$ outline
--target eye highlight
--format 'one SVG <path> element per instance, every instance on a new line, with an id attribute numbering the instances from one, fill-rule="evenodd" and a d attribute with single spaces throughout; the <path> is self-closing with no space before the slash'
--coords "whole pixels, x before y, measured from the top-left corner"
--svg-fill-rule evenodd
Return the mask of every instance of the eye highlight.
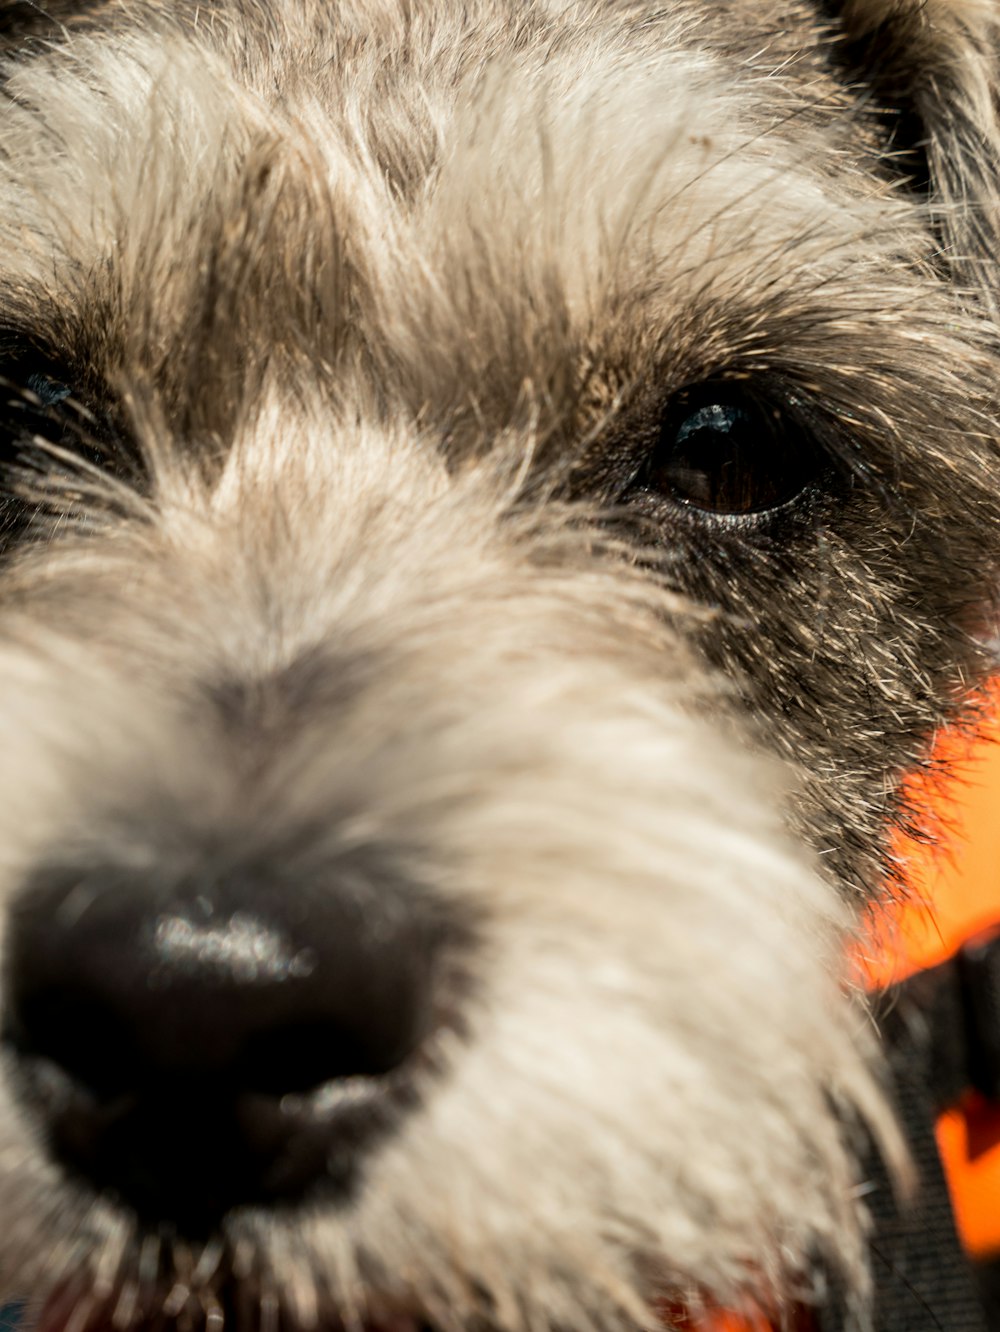
<path id="1" fill-rule="evenodd" d="M 766 513 L 786 505 L 817 480 L 829 463 L 793 403 L 769 401 L 742 381 L 720 381 L 687 388 L 675 395 L 662 419 L 655 442 L 637 480 L 642 490 L 705 513 L 734 516 Z"/>
<path id="2" fill-rule="evenodd" d="M 72 391 L 70 387 L 56 379 L 41 373 L 33 373 L 28 375 L 26 382 L 26 388 L 37 397 L 41 406 L 46 407 L 51 407 L 55 406 L 70 396 Z"/>

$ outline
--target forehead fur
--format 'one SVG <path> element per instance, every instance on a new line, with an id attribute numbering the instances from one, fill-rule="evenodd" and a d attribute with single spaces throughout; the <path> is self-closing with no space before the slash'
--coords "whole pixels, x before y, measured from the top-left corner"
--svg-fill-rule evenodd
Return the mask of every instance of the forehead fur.
<path id="1" fill-rule="evenodd" d="M 6 319 L 100 369 L 143 371 L 176 396 L 197 390 L 181 367 L 201 366 L 218 393 L 223 346 L 241 363 L 307 348 L 312 366 L 345 361 L 393 384 L 412 411 L 476 405 L 490 419 L 513 411 L 527 384 L 550 403 L 578 390 L 581 368 L 603 358 L 609 376 L 644 370 L 669 337 L 673 364 L 658 369 L 677 385 L 748 358 L 780 360 L 805 323 L 823 318 L 846 273 L 928 248 L 900 205 L 842 153 L 833 128 L 786 136 L 780 120 L 760 123 L 755 70 L 734 70 L 683 12 L 638 45 L 622 18 L 562 19 L 555 8 L 525 8 L 517 25 L 481 20 L 472 40 L 448 42 L 414 19 L 401 46 L 378 5 L 338 11 L 338 27 L 301 53 L 301 12 L 279 5 L 267 27 L 268 55 L 252 59 L 218 30 L 130 32 L 114 45 L 88 38 L 12 74 L 0 141 L 5 182 Z M 889 289 L 880 298 L 894 317 L 906 294 Z M 882 316 L 850 295 L 859 316 Z"/>

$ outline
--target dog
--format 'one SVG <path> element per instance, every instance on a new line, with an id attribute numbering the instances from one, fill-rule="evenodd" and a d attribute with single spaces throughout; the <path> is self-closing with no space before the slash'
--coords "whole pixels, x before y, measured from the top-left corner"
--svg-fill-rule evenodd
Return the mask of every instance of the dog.
<path id="1" fill-rule="evenodd" d="M 0 1082 L 0 1271 L 5 1297 L 27 1299 L 43 1332 L 184 1328 L 627 1332 L 732 1308 L 782 1318 L 843 1293 L 837 1327 L 871 1326 L 870 1146 L 904 1198 L 911 1170 L 871 1012 L 846 958 L 872 904 L 903 890 L 891 830 L 921 822 L 902 781 L 992 668 L 1000 530 L 998 13 L 991 0 L 123 0 L 0 3 L 0 360 L 4 439 L 0 627 L 3 1061 Z"/>

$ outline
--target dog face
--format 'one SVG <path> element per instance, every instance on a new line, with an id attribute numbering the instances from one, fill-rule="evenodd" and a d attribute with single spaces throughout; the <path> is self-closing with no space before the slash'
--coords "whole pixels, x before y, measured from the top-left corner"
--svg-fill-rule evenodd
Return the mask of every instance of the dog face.
<path id="1" fill-rule="evenodd" d="M 859 1126 L 900 1162 L 859 1006 L 842 985 L 843 932 L 880 881 L 897 779 L 987 660 L 998 502 L 991 235 L 990 17 L 973 4 L 819 16 L 809 7 L 651 5 L 283 3 L 70 6 L 54 28 L 16 4 L 1 10 L 11 44 L 0 143 L 6 562 L 0 588 L 5 1062 L 0 1098 L 0 1196 L 10 1219 L 0 1264 L 10 1294 L 38 1294 L 45 1329 L 181 1324 L 620 1328 L 645 1323 L 657 1298 L 698 1290 L 738 1304 L 749 1287 L 779 1305 L 831 1272 L 865 1298 Z"/>

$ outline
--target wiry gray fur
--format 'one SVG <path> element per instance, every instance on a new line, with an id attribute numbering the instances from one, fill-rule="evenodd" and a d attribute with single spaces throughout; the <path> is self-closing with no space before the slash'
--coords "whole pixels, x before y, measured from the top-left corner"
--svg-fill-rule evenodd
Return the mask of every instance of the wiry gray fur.
<path id="1" fill-rule="evenodd" d="M 110 403 L 118 451 L 100 465 L 43 443 L 8 484 L 38 508 L 0 583 L 1 891 L 13 901 L 38 863 L 157 865 L 215 843 L 301 866 L 357 852 L 391 862 L 477 921 L 467 1013 L 427 1059 L 420 1106 L 378 1154 L 353 1205 L 276 1215 L 242 1208 L 200 1252 L 168 1232 L 143 1236 L 124 1208 L 60 1177 L 7 1081 L 0 1088 L 0 1270 L 7 1293 L 59 1294 L 76 1319 L 199 1321 L 236 1282 L 249 1322 L 280 1308 L 297 1326 L 424 1319 L 442 1327 L 625 1329 L 647 1324 L 659 1296 L 809 1298 L 821 1269 L 847 1281 L 863 1322 L 866 1283 L 859 1124 L 902 1166 L 862 1004 L 843 983 L 842 950 L 853 919 L 884 880 L 886 827 L 900 812 L 896 782 L 989 662 L 1000 516 L 992 240 L 996 235 L 994 18 L 992 4 L 851 5 L 821 18 L 811 4 L 565 4 L 543 0 L 289 0 L 191 5 L 0 6 L 10 56 L 0 130 L 0 353 L 28 344 L 73 369 L 80 403 Z M 750 379 L 808 406 L 834 469 L 772 522 L 714 520 L 632 485 L 673 393 L 711 378 Z M 928 189 L 904 179 L 920 166 L 888 100 L 929 128 Z M 894 64 L 873 67 L 875 41 L 892 42 Z"/>

